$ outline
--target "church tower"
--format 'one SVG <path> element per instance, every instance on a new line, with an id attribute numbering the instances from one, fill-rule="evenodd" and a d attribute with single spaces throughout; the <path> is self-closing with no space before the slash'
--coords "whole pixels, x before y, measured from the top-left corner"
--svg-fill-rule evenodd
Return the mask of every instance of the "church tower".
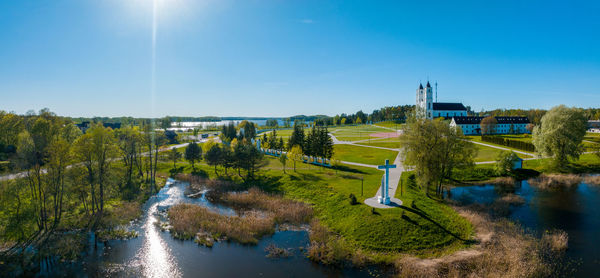
<path id="1" fill-rule="evenodd" d="M 421 83 L 417 91 L 417 97 L 416 101 L 417 115 L 420 117 L 424 117 L 429 119 L 433 119 L 433 90 L 428 80 L 425 89 Z"/>

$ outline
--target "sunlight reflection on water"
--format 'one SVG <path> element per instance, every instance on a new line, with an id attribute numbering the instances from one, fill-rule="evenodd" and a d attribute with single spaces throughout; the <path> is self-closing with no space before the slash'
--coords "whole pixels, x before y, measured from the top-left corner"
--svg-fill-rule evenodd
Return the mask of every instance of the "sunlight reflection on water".
<path id="1" fill-rule="evenodd" d="M 137 257 L 141 262 L 144 276 L 149 277 L 180 277 L 181 275 L 179 269 L 170 249 L 160 236 L 160 232 L 154 223 L 154 222 L 158 220 L 156 216 L 158 203 L 151 206 L 148 212 L 148 216 L 145 225 L 144 223 L 145 237 L 143 247 Z"/>

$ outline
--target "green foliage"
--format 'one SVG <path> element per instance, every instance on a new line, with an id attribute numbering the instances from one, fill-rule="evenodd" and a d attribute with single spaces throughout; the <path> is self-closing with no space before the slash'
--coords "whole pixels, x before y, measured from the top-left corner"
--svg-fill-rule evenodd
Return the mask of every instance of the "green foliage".
<path id="1" fill-rule="evenodd" d="M 359 204 L 356 197 L 353 193 L 350 193 L 349 198 L 350 205 L 355 205 Z"/>
<path id="2" fill-rule="evenodd" d="M 442 181 L 446 178 L 450 178 L 454 168 L 470 168 L 473 164 L 473 160 L 476 150 L 472 143 L 468 142 L 459 129 L 450 127 L 447 123 L 437 120 L 417 119 L 413 119 L 404 127 L 403 146 L 405 150 L 403 154 L 405 158 L 405 164 L 415 166 L 416 174 L 421 185 L 425 186 L 426 192 L 429 192 L 429 186 L 435 186 L 437 195 L 442 195 Z"/>
<path id="3" fill-rule="evenodd" d="M 506 146 L 511 148 L 518 149 L 530 152 L 535 152 L 536 148 L 534 144 L 525 141 L 519 140 L 515 140 L 499 136 L 490 136 L 482 135 L 481 137 L 481 141 L 487 142 L 500 145 Z"/>
<path id="4" fill-rule="evenodd" d="M 582 110 L 575 108 L 569 108 L 563 105 L 553 107 L 553 108 L 542 117 L 540 125 L 535 127 L 533 133 L 533 143 L 540 154 L 546 156 L 551 156 L 556 167 L 564 167 L 568 162 L 568 158 L 577 159 L 582 152 L 580 145 L 586 133 L 587 125 L 587 120 Z"/>
<path id="5" fill-rule="evenodd" d="M 186 147 L 184 156 L 186 160 L 190 161 L 192 165 L 193 168 L 195 169 L 194 165 L 196 161 L 198 161 L 202 159 L 202 150 L 198 144 L 194 142 L 192 142 Z"/>
<path id="6" fill-rule="evenodd" d="M 303 125 L 295 122 L 294 124 L 293 131 L 288 141 L 288 150 L 290 150 L 295 146 L 299 146 L 300 150 L 304 148 L 305 136 Z"/>
<path id="7" fill-rule="evenodd" d="M 514 163 L 518 161 L 519 157 L 513 152 L 505 151 L 501 151 L 496 159 L 495 170 L 498 174 L 499 175 L 505 175 L 512 171 Z"/>

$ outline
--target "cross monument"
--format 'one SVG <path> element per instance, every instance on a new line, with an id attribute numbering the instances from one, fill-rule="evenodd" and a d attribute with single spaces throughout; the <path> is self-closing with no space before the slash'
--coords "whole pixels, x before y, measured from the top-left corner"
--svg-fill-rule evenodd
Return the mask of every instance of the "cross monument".
<path id="1" fill-rule="evenodd" d="M 383 178 L 382 176 L 381 189 L 381 193 L 379 197 L 378 195 L 378 199 L 379 203 L 383 204 L 388 205 L 390 204 L 389 187 L 389 169 L 396 168 L 396 164 L 389 164 L 389 160 L 387 158 L 385 161 L 385 165 L 382 165 L 378 166 L 378 169 L 385 169 L 385 174 Z"/>

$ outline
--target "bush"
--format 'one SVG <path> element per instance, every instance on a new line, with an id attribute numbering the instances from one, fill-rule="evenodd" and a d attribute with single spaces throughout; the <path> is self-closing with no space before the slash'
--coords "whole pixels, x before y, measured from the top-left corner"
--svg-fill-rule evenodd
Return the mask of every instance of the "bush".
<path id="1" fill-rule="evenodd" d="M 358 203 L 357 199 L 355 195 L 351 193 L 349 196 L 349 199 L 350 205 L 354 205 L 358 204 Z"/>
<path id="2" fill-rule="evenodd" d="M 507 138 L 495 136 L 490 136 L 482 135 L 481 138 L 482 141 L 496 144 L 506 146 L 513 148 L 531 152 L 536 152 L 535 147 L 532 143 L 516 140 L 514 140 Z"/>

